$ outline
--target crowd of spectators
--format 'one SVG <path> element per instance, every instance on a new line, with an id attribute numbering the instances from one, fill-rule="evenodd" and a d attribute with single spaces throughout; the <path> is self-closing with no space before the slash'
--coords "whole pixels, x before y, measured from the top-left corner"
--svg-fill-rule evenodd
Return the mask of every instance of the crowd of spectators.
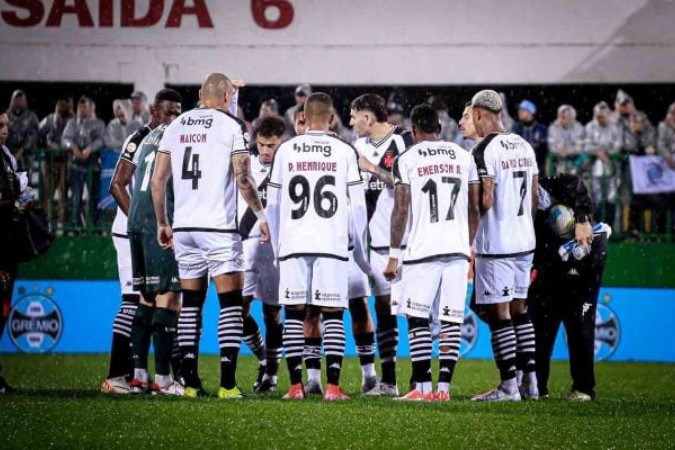
<path id="1" fill-rule="evenodd" d="M 516 120 L 511 117 L 504 101 L 503 121 L 506 127 L 525 138 L 534 148 L 541 173 L 549 174 L 571 172 L 579 175 L 589 183 L 594 202 L 596 219 L 612 224 L 619 230 L 636 234 L 640 231 L 664 232 L 674 194 L 643 196 L 632 194 L 630 172 L 626 155 L 661 155 L 671 170 L 675 170 L 675 103 L 670 105 L 663 120 L 656 127 L 647 115 L 636 107 L 634 100 L 626 91 L 618 90 L 612 107 L 602 100 L 594 106 L 591 120 L 584 125 L 577 118 L 577 111 L 571 103 L 558 106 L 555 120 L 548 125 L 539 121 L 536 98 L 513 99 L 517 109 Z M 129 98 L 114 100 L 112 107 L 113 118 L 107 125 L 97 117 L 95 99 L 82 95 L 74 106 L 71 98 L 64 96 L 57 99 L 53 112 L 41 120 L 30 109 L 26 93 L 18 89 L 12 94 L 8 111 L 9 129 L 7 145 L 21 167 L 39 177 L 43 202 L 57 229 L 77 229 L 85 224 L 98 225 L 102 150 L 120 151 L 126 138 L 150 119 L 145 93 L 136 91 Z M 257 117 L 246 118 L 240 106 L 238 115 L 252 131 L 262 117 L 275 116 L 285 120 L 288 137 L 293 136 L 295 118 L 313 88 L 304 83 L 293 90 L 295 103 L 284 111 L 280 109 L 278 99 L 270 98 L 261 101 Z M 438 111 L 441 121 L 441 137 L 470 150 L 476 143 L 463 135 L 451 111 L 458 111 L 462 104 L 451 104 L 441 95 L 430 95 L 426 101 Z M 410 127 L 407 112 L 412 106 L 401 91 L 393 91 L 388 100 L 388 123 L 405 128 Z M 356 139 L 355 135 L 341 120 L 349 111 L 336 111 L 332 130 L 348 142 Z"/>

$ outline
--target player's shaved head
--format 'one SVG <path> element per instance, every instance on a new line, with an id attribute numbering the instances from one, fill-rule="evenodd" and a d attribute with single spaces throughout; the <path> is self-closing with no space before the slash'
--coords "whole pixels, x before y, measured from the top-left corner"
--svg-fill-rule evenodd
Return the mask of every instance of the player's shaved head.
<path id="1" fill-rule="evenodd" d="M 226 102 L 226 95 L 230 93 L 233 89 L 232 82 L 228 77 L 221 73 L 210 73 L 205 78 L 202 84 L 199 95 L 202 106 L 219 107 L 223 108 Z"/>
<path id="2" fill-rule="evenodd" d="M 310 94 L 305 102 L 304 112 L 307 125 L 313 129 L 327 129 L 331 121 L 333 114 L 333 102 L 331 98 L 328 94 L 321 92 L 315 92 L 317 93 Z"/>

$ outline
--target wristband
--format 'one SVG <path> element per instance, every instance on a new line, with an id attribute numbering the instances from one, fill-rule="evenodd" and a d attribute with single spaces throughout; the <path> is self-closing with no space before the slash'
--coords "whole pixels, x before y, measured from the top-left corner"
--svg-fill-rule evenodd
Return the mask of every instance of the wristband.
<path id="1" fill-rule="evenodd" d="M 258 220 L 262 222 L 266 222 L 267 221 L 267 217 L 264 209 L 260 209 L 260 210 L 254 212 L 254 213 Z"/>
<path id="2" fill-rule="evenodd" d="M 401 249 L 397 248 L 390 247 L 389 252 L 389 258 L 392 259 L 399 259 L 400 250 Z"/>
<path id="3" fill-rule="evenodd" d="M 576 222 L 582 224 L 587 223 L 589 222 L 589 218 L 588 215 L 583 214 L 576 217 Z"/>

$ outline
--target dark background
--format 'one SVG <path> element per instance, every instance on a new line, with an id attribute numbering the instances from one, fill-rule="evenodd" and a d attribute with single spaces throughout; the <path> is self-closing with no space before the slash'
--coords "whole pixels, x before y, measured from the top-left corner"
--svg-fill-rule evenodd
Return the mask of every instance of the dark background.
<path id="1" fill-rule="evenodd" d="M 557 107 L 565 102 L 571 104 L 577 109 L 579 121 L 585 124 L 592 118 L 592 108 L 598 102 L 604 99 L 612 108 L 617 89 L 622 88 L 633 97 L 637 108 L 645 112 L 655 125 L 663 119 L 669 104 L 675 101 L 675 83 L 663 84 L 595 84 L 573 85 L 497 85 L 485 86 L 479 85 L 457 86 L 410 86 L 393 88 L 388 86 L 332 86 L 314 85 L 313 89 L 331 94 L 344 123 L 348 125 L 349 105 L 352 99 L 366 92 L 375 92 L 388 99 L 391 92 L 396 91 L 399 102 L 403 104 L 408 115 L 414 105 L 421 103 L 432 94 L 440 94 L 445 98 L 450 108 L 450 115 L 458 120 L 465 104 L 479 89 L 490 88 L 505 92 L 511 115 L 515 118 L 517 103 L 526 97 L 538 106 L 538 120 L 547 124 L 555 119 Z M 97 83 L 50 83 L 42 82 L 0 82 L 0 106 L 7 108 L 13 89 L 23 89 L 27 94 L 30 108 L 35 111 L 40 119 L 53 111 L 56 98 L 64 93 L 73 97 L 74 101 L 84 94 L 92 97 L 97 102 L 97 115 L 106 122 L 112 118 L 112 101 L 117 98 L 128 98 L 134 87 L 129 84 Z M 241 93 L 240 102 L 248 121 L 257 117 L 260 103 L 265 99 L 274 98 L 279 104 L 281 113 L 294 104 L 294 86 L 247 86 Z M 171 85 L 184 96 L 184 108 L 194 107 L 197 101 L 199 87 L 195 85 Z M 146 93 L 151 100 L 154 93 Z"/>

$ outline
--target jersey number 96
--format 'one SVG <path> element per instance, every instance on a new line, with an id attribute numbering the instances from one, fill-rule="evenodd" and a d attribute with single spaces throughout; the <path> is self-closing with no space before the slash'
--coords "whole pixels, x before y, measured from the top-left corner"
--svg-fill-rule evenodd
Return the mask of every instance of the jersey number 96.
<path id="1" fill-rule="evenodd" d="M 296 175 L 290 180 L 289 189 L 289 196 L 292 201 L 300 207 L 291 211 L 291 215 L 292 219 L 300 219 L 305 215 L 310 206 L 310 201 L 312 198 L 315 211 L 318 216 L 322 218 L 329 218 L 335 215 L 338 207 L 338 200 L 336 195 L 332 192 L 324 190 L 326 186 L 335 186 L 335 177 L 331 175 L 325 175 L 318 179 L 312 196 L 309 182 L 303 175 Z"/>

